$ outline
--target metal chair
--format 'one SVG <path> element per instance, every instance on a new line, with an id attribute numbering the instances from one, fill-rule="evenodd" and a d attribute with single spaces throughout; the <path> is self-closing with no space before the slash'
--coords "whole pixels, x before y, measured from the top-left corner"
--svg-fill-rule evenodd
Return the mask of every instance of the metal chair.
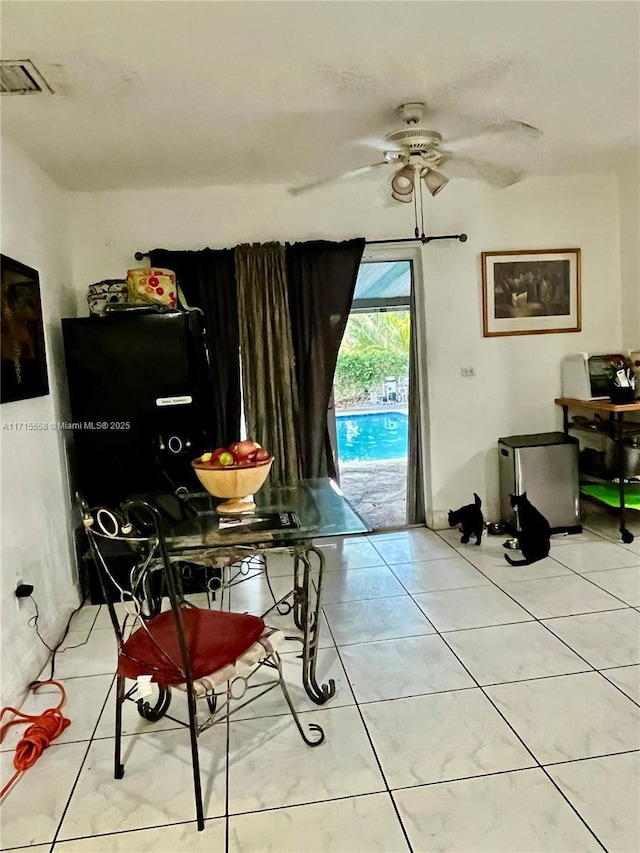
<path id="1" fill-rule="evenodd" d="M 180 572 L 170 560 L 163 533 L 162 518 L 156 507 L 145 501 L 128 501 L 118 511 L 102 508 L 91 508 L 80 498 L 83 522 L 116 637 L 118 650 L 115 725 L 114 777 L 118 779 L 125 775 L 121 755 L 122 709 L 125 700 L 136 701 L 139 714 L 150 722 L 158 721 L 169 711 L 172 687 L 187 692 L 188 720 L 175 720 L 189 729 L 198 831 L 205 829 L 198 752 L 198 736 L 204 731 L 279 685 L 302 739 L 309 746 L 318 746 L 325 740 L 322 727 L 309 723 L 310 737 L 303 729 L 284 681 L 278 649 L 284 638 L 282 632 L 266 627 L 261 617 L 196 607 L 185 599 Z M 109 568 L 114 539 L 130 551 L 131 563 L 126 581 L 122 580 L 121 561 L 118 575 Z M 152 705 L 141 693 L 146 682 L 154 683 L 159 694 Z M 207 707 L 206 719 L 199 720 L 197 706 L 203 700 Z M 162 611 L 163 602 L 168 599 L 169 609 Z M 133 679 L 133 685 L 127 690 L 126 679 Z"/>

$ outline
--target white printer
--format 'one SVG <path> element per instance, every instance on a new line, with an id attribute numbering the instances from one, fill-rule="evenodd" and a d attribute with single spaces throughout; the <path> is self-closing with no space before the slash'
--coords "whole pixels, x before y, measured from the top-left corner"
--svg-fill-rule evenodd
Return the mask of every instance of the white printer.
<path id="1" fill-rule="evenodd" d="M 612 366 L 615 361 L 625 359 L 624 355 L 619 353 L 593 354 L 582 352 L 564 356 L 561 363 L 561 379 L 562 397 L 583 400 L 594 400 L 609 399 L 609 384 Z"/>

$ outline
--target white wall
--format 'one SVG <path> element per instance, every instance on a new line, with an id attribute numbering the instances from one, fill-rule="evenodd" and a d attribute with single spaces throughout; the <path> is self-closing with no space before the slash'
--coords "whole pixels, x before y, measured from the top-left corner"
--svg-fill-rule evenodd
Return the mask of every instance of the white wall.
<path id="1" fill-rule="evenodd" d="M 433 242 L 422 249 L 424 301 L 426 316 L 429 381 L 428 404 L 432 506 L 429 521 L 435 526 L 446 526 L 446 510 L 467 502 L 475 490 L 483 499 L 488 519 L 497 518 L 498 488 L 496 441 L 501 436 L 558 429 L 562 418 L 553 401 L 560 391 L 560 358 L 568 352 L 618 348 L 622 345 L 619 199 L 614 174 L 530 179 L 500 192 L 471 181 L 452 181 L 437 198 L 426 202 L 426 234 L 468 233 L 468 242 Z M 159 247 L 178 249 L 233 246 L 240 242 L 292 241 L 321 238 L 341 240 L 360 235 L 373 239 L 413 236 L 411 207 L 387 202 L 384 181 L 357 179 L 293 198 L 280 186 L 195 188 L 77 194 L 72 205 L 74 276 L 80 314 L 87 314 L 85 295 L 88 284 L 106 278 L 124 277 L 128 267 L 142 265 L 133 258 L 134 251 Z M 482 335 L 480 252 L 504 249 L 573 248 L 582 248 L 582 332 L 484 339 Z M 461 379 L 460 366 L 475 366 L 476 378 Z"/>
<path id="2" fill-rule="evenodd" d="M 30 682 L 36 678 L 50 655 L 26 621 L 34 614 L 33 602 L 25 599 L 19 607 L 13 591 L 19 580 L 32 584 L 40 613 L 39 630 L 50 646 L 58 641 L 70 614 L 78 602 L 69 534 L 70 522 L 62 434 L 57 430 L 15 429 L 11 425 L 56 423 L 66 417 L 63 359 L 59 318 L 75 311 L 74 298 L 70 285 L 71 271 L 67 223 L 69 197 L 9 142 L 2 140 L 2 253 L 39 271 L 44 320 L 50 395 L 1 405 L 0 411 L 1 499 L 2 531 L 0 589 L 2 660 L 2 705 L 20 705 Z"/>
<path id="3" fill-rule="evenodd" d="M 620 191 L 621 274 L 622 288 L 622 302 L 623 342 L 625 349 L 640 350 L 640 153 L 635 151 L 618 164 L 618 176 Z"/>

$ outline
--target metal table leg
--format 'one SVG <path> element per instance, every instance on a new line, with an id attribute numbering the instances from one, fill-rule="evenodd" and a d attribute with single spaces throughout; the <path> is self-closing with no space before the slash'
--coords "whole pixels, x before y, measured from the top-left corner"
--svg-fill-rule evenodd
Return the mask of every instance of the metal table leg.
<path id="1" fill-rule="evenodd" d="M 303 684 L 308 695 L 317 704 L 323 704 L 335 695 L 336 690 L 334 679 L 330 679 L 328 684 L 318 685 L 316 677 L 316 669 L 321 613 L 321 600 L 323 576 L 325 561 L 323 552 L 310 544 L 294 554 L 294 617 L 296 624 L 303 632 Z M 318 562 L 318 578 L 315 585 L 312 578 L 312 554 L 316 555 Z"/>
<path id="2" fill-rule="evenodd" d="M 634 535 L 627 529 L 626 524 L 625 489 L 625 469 L 623 449 L 624 438 L 623 417 L 623 413 L 619 412 L 616 415 L 616 420 L 614 430 L 614 437 L 619 457 L 619 500 L 620 506 L 619 517 L 620 525 L 619 529 L 623 543 L 628 544 L 634 541 Z"/>

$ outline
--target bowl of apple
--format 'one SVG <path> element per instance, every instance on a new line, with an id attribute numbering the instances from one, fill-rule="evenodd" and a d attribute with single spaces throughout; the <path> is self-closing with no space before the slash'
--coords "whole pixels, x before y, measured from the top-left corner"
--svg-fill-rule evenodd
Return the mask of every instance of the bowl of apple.
<path id="1" fill-rule="evenodd" d="M 191 463 L 200 482 L 206 491 L 213 496 L 226 499 L 217 506 L 218 514 L 230 514 L 252 512 L 255 508 L 255 503 L 248 498 L 255 494 L 265 482 L 273 462 L 273 457 L 256 442 L 246 439 L 201 455 Z"/>

